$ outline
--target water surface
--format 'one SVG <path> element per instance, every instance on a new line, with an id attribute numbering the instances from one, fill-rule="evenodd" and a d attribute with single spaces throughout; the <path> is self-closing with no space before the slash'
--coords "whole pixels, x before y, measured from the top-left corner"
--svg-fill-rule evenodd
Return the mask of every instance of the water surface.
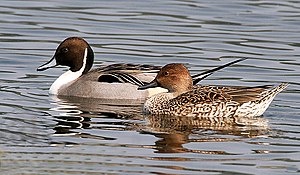
<path id="1" fill-rule="evenodd" d="M 168 0 L 164 1 L 95 1 L 91 0 L 63 2 L 57 1 L 14 1 L 10 0 L 1 2 L 0 9 L 0 121 L 0 169 L 3 174 L 135 174 L 300 174 L 300 119 L 299 83 L 300 73 L 300 28 L 300 1 L 253 1 L 249 0 L 209 1 Z M 130 63 L 164 65 L 171 62 L 184 63 L 194 73 L 200 72 L 242 57 L 248 57 L 248 60 L 214 74 L 202 83 L 209 84 L 250 86 L 286 82 L 291 83 L 287 90 L 278 95 L 262 117 L 270 122 L 267 127 L 215 126 L 205 126 L 185 118 L 161 118 L 141 115 L 141 101 L 116 101 L 84 99 L 65 99 L 48 96 L 48 90 L 52 82 L 67 68 L 59 68 L 42 72 L 36 72 L 37 67 L 51 58 L 60 41 L 71 36 L 84 37 L 91 45 L 96 53 L 95 65 L 118 63 Z"/>

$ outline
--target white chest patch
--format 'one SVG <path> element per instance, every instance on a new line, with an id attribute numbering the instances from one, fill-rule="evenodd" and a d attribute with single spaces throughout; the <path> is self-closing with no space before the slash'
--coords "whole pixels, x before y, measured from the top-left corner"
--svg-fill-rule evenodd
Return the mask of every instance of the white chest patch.
<path id="1" fill-rule="evenodd" d="M 58 95 L 58 92 L 61 87 L 75 80 L 81 76 L 84 70 L 86 65 L 87 53 L 87 49 L 86 47 L 83 61 L 83 65 L 79 71 L 73 72 L 70 70 L 61 75 L 51 86 L 49 92 L 51 94 Z"/>
<path id="2" fill-rule="evenodd" d="M 148 91 L 149 95 L 147 96 L 150 97 L 157 94 L 165 92 L 165 93 L 169 91 L 168 90 L 164 88 L 158 87 L 154 87 L 156 88 L 149 88 Z"/>

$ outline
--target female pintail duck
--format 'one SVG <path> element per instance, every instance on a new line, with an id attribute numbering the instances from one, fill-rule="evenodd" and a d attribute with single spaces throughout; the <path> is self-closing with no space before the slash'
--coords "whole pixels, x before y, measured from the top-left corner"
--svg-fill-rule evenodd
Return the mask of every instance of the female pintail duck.
<path id="1" fill-rule="evenodd" d="M 59 77 L 51 86 L 49 92 L 51 94 L 65 96 L 70 96 L 94 98 L 115 99 L 144 99 L 154 94 L 167 91 L 166 89 L 160 88 L 153 88 L 141 91 L 137 91 L 137 87 L 142 86 L 146 83 L 148 83 L 153 80 L 160 69 L 160 66 L 125 64 L 114 64 L 106 66 L 101 66 L 101 67 L 90 71 L 94 60 L 94 54 L 92 49 L 88 43 L 84 39 L 77 37 L 71 37 L 64 40 L 58 47 L 52 59 L 48 62 L 40 66 L 37 70 L 41 71 L 61 65 L 70 67 L 70 69 Z M 193 76 L 193 79 L 195 84 L 213 73 L 213 72 L 241 61 L 245 59 L 240 59 Z"/>
<path id="2" fill-rule="evenodd" d="M 188 116 L 206 119 L 210 119 L 214 122 L 230 122 L 234 121 L 238 118 L 245 117 L 254 117 L 262 115 L 268 107 L 276 95 L 286 88 L 288 84 L 287 83 L 283 83 L 276 87 L 270 86 L 245 87 L 237 86 L 229 86 L 225 87 L 217 86 L 194 86 L 191 75 L 187 69 L 183 64 L 168 64 L 162 68 L 153 81 L 147 85 L 138 88 L 141 89 L 146 89 L 152 87 L 162 87 L 168 89 L 168 92 L 159 93 L 147 99 L 144 105 L 144 112 L 152 114 L 172 115 L 179 116 Z"/>

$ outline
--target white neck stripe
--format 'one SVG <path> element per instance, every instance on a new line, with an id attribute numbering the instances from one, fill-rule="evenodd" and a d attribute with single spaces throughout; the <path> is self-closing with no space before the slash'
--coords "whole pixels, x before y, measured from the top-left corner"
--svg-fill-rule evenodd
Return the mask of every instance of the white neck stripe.
<path id="1" fill-rule="evenodd" d="M 51 94 L 57 95 L 60 88 L 65 85 L 75 80 L 80 77 L 85 69 L 86 65 L 87 55 L 88 49 L 86 48 L 85 50 L 83 62 L 83 66 L 78 71 L 74 72 L 73 72 L 70 70 L 69 70 L 63 74 L 58 78 L 56 80 L 51 86 L 49 92 Z"/>

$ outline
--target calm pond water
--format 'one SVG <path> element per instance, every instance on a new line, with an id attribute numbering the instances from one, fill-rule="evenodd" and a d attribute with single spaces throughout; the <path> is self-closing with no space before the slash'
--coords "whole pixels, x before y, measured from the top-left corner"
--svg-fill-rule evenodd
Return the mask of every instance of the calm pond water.
<path id="1" fill-rule="evenodd" d="M 26 1 L 2 0 L 0 7 L 0 129 L 0 174 L 182 174 L 300 174 L 300 81 L 300 1 L 272 1 L 232 0 L 228 1 L 214 0 L 160 0 L 148 2 L 127 0 L 111 1 L 76 0 L 67 2 L 55 1 Z M 248 57 L 248 60 L 214 74 L 201 83 L 206 84 L 241 85 L 249 86 L 287 82 L 291 84 L 285 92 L 280 93 L 263 116 L 270 123 L 265 127 L 223 127 L 198 125 L 184 118 L 158 118 L 142 115 L 140 102 L 116 101 L 84 99 L 61 99 L 47 95 L 51 83 L 67 68 L 59 68 L 43 72 L 36 72 L 37 67 L 51 58 L 59 42 L 70 36 L 82 36 L 92 45 L 96 55 L 95 65 L 118 63 L 132 63 L 162 65 L 172 62 L 180 62 L 186 64 L 193 73 L 200 72 L 242 57 Z"/>

